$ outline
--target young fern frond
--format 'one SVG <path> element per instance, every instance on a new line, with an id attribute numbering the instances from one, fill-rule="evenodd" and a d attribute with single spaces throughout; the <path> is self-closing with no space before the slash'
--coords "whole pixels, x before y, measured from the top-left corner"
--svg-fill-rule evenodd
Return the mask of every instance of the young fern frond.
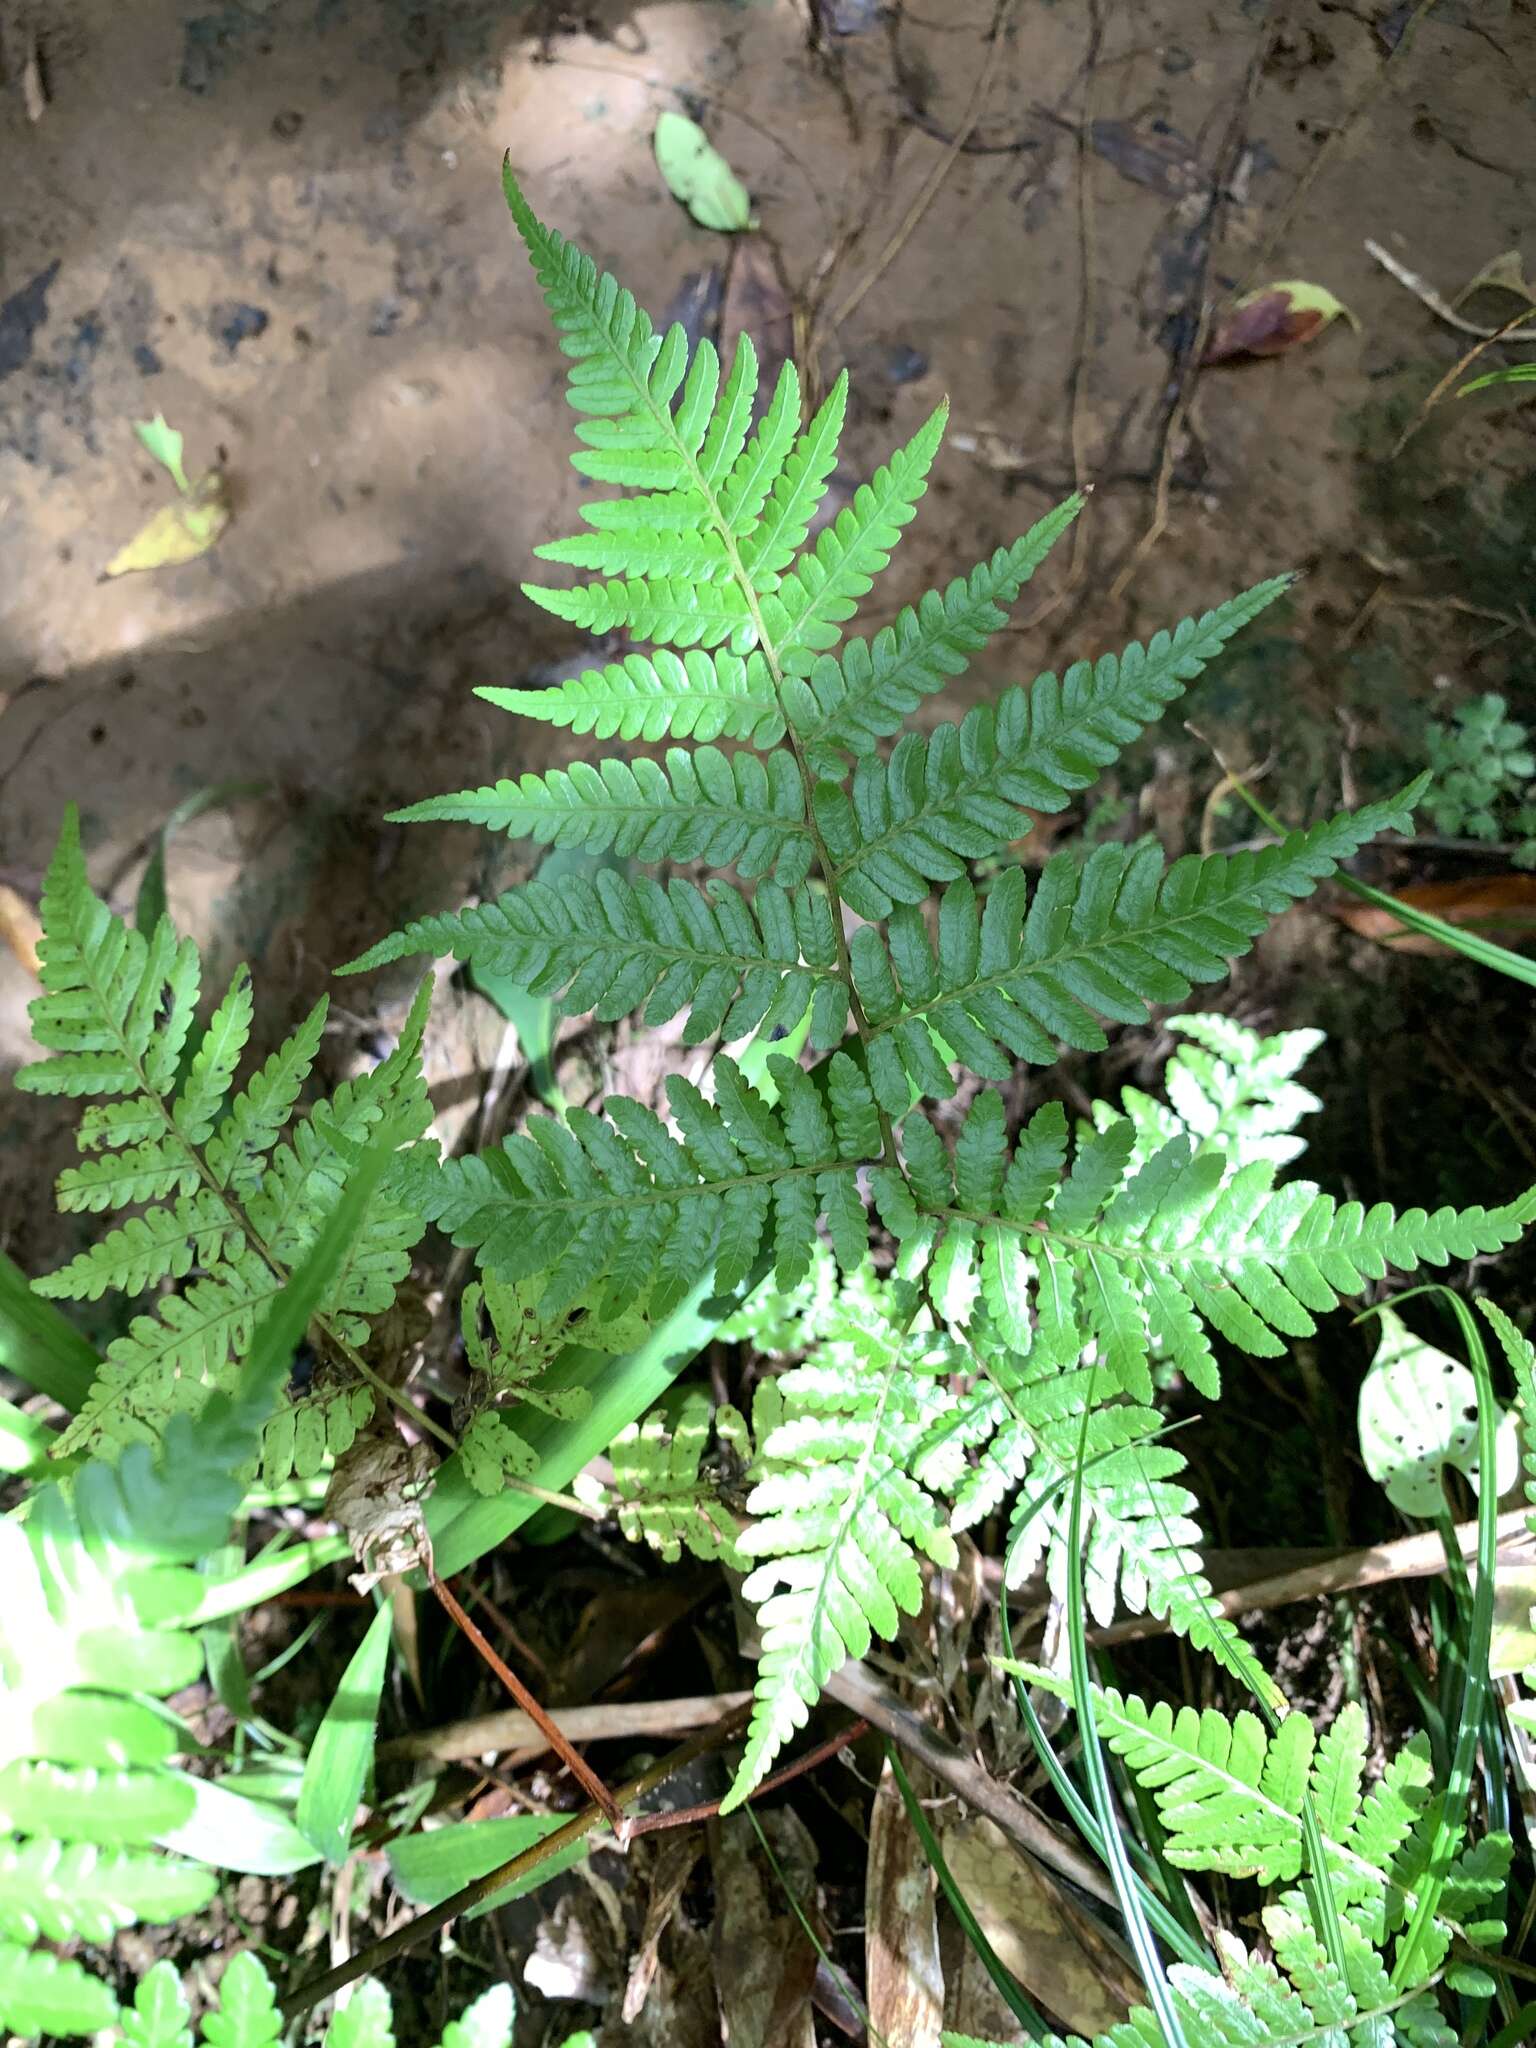
<path id="1" fill-rule="evenodd" d="M 1119 1108 L 1104 1102 L 1094 1103 L 1094 1121 L 1101 1130 L 1121 1112 L 1131 1120 L 1137 1134 L 1132 1163 L 1140 1164 L 1174 1137 L 1186 1133 L 1197 1146 L 1219 1148 L 1234 1166 L 1265 1158 L 1279 1168 L 1303 1153 L 1307 1141 L 1295 1135 L 1296 1124 L 1323 1107 L 1318 1097 L 1294 1079 L 1297 1070 L 1323 1042 L 1323 1032 L 1297 1029 L 1264 1037 L 1227 1015 L 1201 1014 L 1166 1018 L 1165 1027 L 1195 1042 L 1177 1047 L 1163 1074 L 1166 1105 L 1132 1087 L 1122 1088 Z"/>
<path id="2" fill-rule="evenodd" d="M 47 1297 L 94 1300 L 111 1291 L 134 1297 L 168 1281 L 189 1283 L 158 1298 L 112 1345 L 80 1411 L 59 1439 L 58 1453 L 158 1437 L 170 1415 L 197 1406 L 208 1388 L 231 1385 L 259 1313 L 274 1299 L 335 1211 L 363 1146 L 384 1126 L 400 1141 L 420 1136 L 431 1117 L 418 1057 L 429 992 L 424 984 L 397 1049 L 380 1067 L 298 1118 L 295 1107 L 321 1041 L 323 1002 L 238 1092 L 235 1083 L 253 1018 L 249 976 L 242 967 L 201 1031 L 195 1021 L 201 977 L 197 950 L 163 919 L 148 937 L 129 928 L 90 890 L 74 811 L 68 813 L 43 899 L 42 995 L 32 1006 L 34 1036 L 53 1056 L 19 1072 L 17 1084 L 35 1093 L 98 1097 L 80 1123 L 81 1163 L 60 1175 L 59 1203 L 66 1212 L 137 1210 L 36 1286 Z M 339 1355 L 367 1338 L 371 1318 L 389 1307 L 424 1225 L 385 1188 L 375 1194 L 345 1257 L 330 1275 L 315 1323 Z M 364 1396 L 356 1389 L 348 1413 L 355 1425 Z"/>

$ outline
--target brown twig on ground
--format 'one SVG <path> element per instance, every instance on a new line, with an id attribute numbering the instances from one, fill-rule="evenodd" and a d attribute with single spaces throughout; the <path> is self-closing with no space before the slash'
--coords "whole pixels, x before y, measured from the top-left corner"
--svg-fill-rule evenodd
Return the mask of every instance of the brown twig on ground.
<path id="1" fill-rule="evenodd" d="M 787 1766 L 763 1780 L 748 1796 L 752 1802 L 804 1775 L 870 1732 L 870 1723 L 861 1717 L 857 1717 L 838 1734 L 825 1740 Z M 629 1822 L 629 1837 L 700 1824 L 718 1814 L 723 1801 L 713 1800 L 687 1807 L 641 1816 Z"/>
<path id="2" fill-rule="evenodd" d="M 1230 1589 L 1217 1597 L 1218 1608 L 1226 1617 L 1329 1596 L 1391 1581 L 1438 1576 L 1447 1570 L 1445 1548 L 1438 1529 L 1343 1553 L 1338 1557 Z M 1089 1640 L 1099 1647 L 1167 1633 L 1168 1622 L 1144 1615 L 1091 1633 Z M 1516 1509 L 1499 1517 L 1498 1530 L 1501 1560 L 1531 1559 L 1525 1511 Z M 1476 1557 L 1478 1531 L 1475 1520 L 1456 1525 L 1455 1538 L 1464 1558 Z"/>
<path id="3" fill-rule="evenodd" d="M 445 1583 L 432 1574 L 430 1582 L 434 1595 L 532 1722 L 549 1746 L 555 1751 L 622 1840 L 626 1820 L 613 1795 L 552 1718 L 502 1658 Z"/>
<path id="4" fill-rule="evenodd" d="M 864 279 L 847 294 L 827 321 L 834 328 L 848 318 L 888 269 L 928 211 L 981 118 L 1001 53 L 1004 34 L 1015 0 L 999 0 L 989 35 L 989 50 L 979 71 L 963 121 Z"/>
<path id="5" fill-rule="evenodd" d="M 1450 386 L 1462 376 L 1482 352 L 1500 340 L 1518 337 L 1516 331 L 1531 319 L 1530 308 L 1525 308 L 1499 327 L 1476 341 L 1441 378 L 1427 396 L 1414 419 L 1404 429 L 1390 452 L 1390 459 L 1395 459 L 1411 439 L 1423 426 Z M 1529 338 L 1536 339 L 1536 327 L 1528 330 Z"/>
<path id="6" fill-rule="evenodd" d="M 641 1702 L 617 1702 L 546 1710 L 548 1718 L 571 1743 L 677 1734 L 712 1726 L 751 1702 L 751 1691 L 732 1692 Z M 428 1759 L 441 1762 L 465 1761 L 491 1754 L 529 1749 L 541 1741 L 541 1732 L 532 1718 L 519 1710 L 507 1710 L 401 1736 L 379 1745 L 378 1756 L 388 1759 Z"/>
<path id="7" fill-rule="evenodd" d="M 862 1717 L 922 1763 L 944 1785 L 977 1811 L 989 1817 L 1018 1848 L 1110 1907 L 1116 1904 L 1114 1889 L 1100 1864 L 1058 1832 L 1015 1792 L 923 1722 L 865 1663 L 849 1662 L 826 1686 L 826 1694 Z"/>
<path id="8" fill-rule="evenodd" d="M 1536 340 L 1536 326 L 1528 308 L 1501 328 L 1489 328 L 1468 320 L 1454 309 L 1435 288 L 1376 241 L 1368 238 L 1364 244 L 1366 251 L 1391 275 L 1441 320 L 1460 331 L 1478 337 L 1485 343 L 1497 340 Z"/>
<path id="9" fill-rule="evenodd" d="M 1151 522 L 1115 577 L 1108 592 L 1111 603 L 1120 602 L 1138 570 L 1166 530 L 1179 441 L 1193 402 L 1200 368 L 1217 309 L 1207 287 L 1220 238 L 1229 191 L 1245 141 L 1249 116 L 1257 94 L 1274 27 L 1268 22 L 1259 32 L 1213 173 L 1208 204 L 1200 224 L 1202 235 L 1201 257 L 1195 289 L 1196 324 L 1178 366 L 1173 398 L 1165 415 L 1159 441 L 1156 488 Z"/>
<path id="10" fill-rule="evenodd" d="M 476 1906 L 597 1830 L 607 1816 L 595 1803 L 503 1865 L 468 1884 L 435 1907 L 418 1914 L 386 1936 L 352 1956 L 347 1964 L 299 1986 L 281 2005 L 282 2017 L 288 2023 L 365 1975 L 372 1974 Z M 745 1708 L 680 1746 L 614 1794 L 615 1804 L 628 1809 L 700 1755 L 726 1738 L 746 1720 L 749 1710 Z"/>

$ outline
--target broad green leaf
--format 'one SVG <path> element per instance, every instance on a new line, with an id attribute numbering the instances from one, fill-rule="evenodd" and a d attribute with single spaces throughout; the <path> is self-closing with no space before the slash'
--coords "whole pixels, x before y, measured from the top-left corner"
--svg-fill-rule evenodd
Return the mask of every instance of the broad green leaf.
<path id="1" fill-rule="evenodd" d="M 1433 1520 L 1447 1512 L 1442 1476 L 1448 1466 L 1460 1471 L 1474 1487 L 1478 1484 L 1476 1387 L 1471 1371 L 1459 1360 L 1418 1338 L 1391 1309 L 1380 1311 L 1381 1333 L 1373 1363 L 1359 1392 L 1358 1417 L 1361 1451 L 1367 1469 L 1402 1513 Z M 1518 1447 L 1510 1416 L 1501 1418 L 1497 1491 L 1502 1494 L 1514 1480 L 1518 1466 Z"/>
<path id="2" fill-rule="evenodd" d="M 387 1604 L 380 1607 L 346 1671 L 311 1746 L 297 1805 L 298 1830 L 332 1863 L 344 1861 L 373 1750 L 376 1722 L 390 1645 L 391 1609 Z"/>
<path id="3" fill-rule="evenodd" d="M 192 2048 L 190 2015 L 176 1970 L 167 1959 L 153 1965 L 136 1986 L 132 2007 L 124 2010 L 122 2021 L 125 2048 Z"/>
<path id="4" fill-rule="evenodd" d="M 420 1907 L 436 1906 L 470 1883 L 512 1860 L 564 1824 L 568 1815 L 521 1815 L 475 1822 L 454 1823 L 414 1833 L 390 1844 L 387 1853 L 395 1883 L 406 1899 Z M 474 1909 L 470 1917 L 502 1905 L 534 1889 L 586 1857 L 590 1844 L 584 1839 L 552 1855 L 524 1879 L 517 1880 Z"/>
<path id="5" fill-rule="evenodd" d="M 267 1799 L 248 1797 L 223 1782 L 187 1777 L 186 1782 L 194 1788 L 195 1802 L 190 1816 L 177 1827 L 157 1837 L 160 1846 L 230 1871 L 268 1876 L 286 1876 L 320 1862 L 322 1854 L 279 1805 Z"/>
<path id="6" fill-rule="evenodd" d="M 672 193 L 683 203 L 700 226 L 723 231 L 739 231 L 751 225 L 751 204 L 748 192 L 696 122 L 673 110 L 664 110 L 657 119 L 653 145 L 659 170 Z"/>

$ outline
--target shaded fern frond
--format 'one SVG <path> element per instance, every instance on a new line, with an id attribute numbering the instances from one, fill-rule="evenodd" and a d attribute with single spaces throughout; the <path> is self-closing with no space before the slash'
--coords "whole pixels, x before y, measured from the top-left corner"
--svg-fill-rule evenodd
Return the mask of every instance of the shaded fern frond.
<path id="1" fill-rule="evenodd" d="M 574 1300 L 597 1281 L 605 1314 L 646 1296 L 653 1316 L 665 1314 L 711 1266 L 722 1292 L 742 1283 L 764 1244 L 771 1245 L 779 1279 L 790 1285 L 809 1269 L 818 1217 L 825 1213 L 835 1249 L 851 1263 L 864 1256 L 868 1234 L 855 1183 L 857 1168 L 879 1152 L 874 1102 L 851 1060 L 835 1053 L 829 1067 L 828 1101 L 800 1068 L 780 1056 L 769 1061 L 782 1101 L 771 1109 L 724 1055 L 714 1062 L 715 1104 L 677 1075 L 666 1083 L 676 1136 L 649 1110 L 625 1097 L 609 1097 L 602 1117 L 572 1109 L 566 1124 L 538 1115 L 494 1152 L 439 1163 L 418 1151 L 409 1189 L 425 1214 L 504 1281 L 548 1274 L 539 1302 L 543 1314 Z"/>
<path id="2" fill-rule="evenodd" d="M 608 849 L 646 861 L 698 860 L 753 876 L 775 871 L 781 884 L 791 888 L 807 877 L 813 846 L 805 821 L 803 788 L 797 767 L 789 752 L 725 754 L 710 746 L 692 751 L 669 747 L 664 766 L 644 758 L 628 763 L 615 759 L 536 774 L 426 800 L 390 815 L 395 822 L 465 821 L 560 848 Z"/>
<path id="3" fill-rule="evenodd" d="M 91 1300 L 178 1283 L 113 1342 L 80 1410 L 58 1441 L 58 1454 L 155 1437 L 171 1415 L 197 1407 L 208 1388 L 231 1384 L 258 1315 L 317 1241 L 369 1139 L 387 1122 L 399 1140 L 418 1136 L 431 1118 L 418 1058 L 429 990 L 421 990 L 397 1053 L 361 1081 L 349 1083 L 302 1117 L 295 1111 L 324 1029 L 323 1002 L 238 1091 L 235 1084 L 253 1019 L 249 976 L 241 967 L 205 1027 L 195 1022 L 200 979 L 197 950 L 163 919 L 147 939 L 111 913 L 90 888 L 74 812 L 68 813 L 44 894 L 43 994 L 33 1006 L 33 1035 L 54 1056 L 21 1071 L 17 1084 L 34 1092 L 97 1096 L 80 1125 L 81 1162 L 60 1175 L 58 1200 L 67 1212 L 137 1210 L 37 1286 L 47 1296 Z M 424 1225 L 385 1190 L 376 1192 L 345 1256 L 329 1276 L 318 1325 L 341 1345 L 365 1340 L 371 1318 L 389 1307 Z"/>
<path id="4" fill-rule="evenodd" d="M 939 592 L 931 591 L 870 640 L 850 639 L 836 657 L 819 655 L 802 679 L 797 675 L 786 686 L 783 700 L 810 762 L 818 774 L 838 781 L 844 772 L 843 754 L 871 755 L 878 740 L 895 733 L 924 697 L 941 690 L 968 668 L 969 660 L 1006 621 L 1006 611 L 1085 503 L 1075 495 L 1043 518 L 1021 538 Z"/>
<path id="5" fill-rule="evenodd" d="M 1016 1060 L 1054 1064 L 1062 1044 L 1101 1051 L 1107 1043 L 1096 1017 L 1142 1023 L 1153 1005 L 1185 999 L 1194 983 L 1223 977 L 1230 957 L 1245 952 L 1273 916 L 1304 897 L 1367 841 L 1405 818 L 1407 797 L 1341 815 L 1258 852 L 1186 857 L 1165 868 L 1156 847 L 1102 846 L 1081 864 L 1066 852 L 1049 860 L 1031 895 L 1022 869 L 1005 869 L 981 905 L 966 877 L 953 882 L 942 897 L 936 946 L 917 908 L 895 910 L 884 942 L 868 925 L 855 932 L 850 947 L 854 982 L 872 1027 L 868 1066 L 878 1101 L 893 1115 L 908 1107 L 911 1087 L 940 1098 L 954 1092 L 950 1056 L 988 1080 L 1008 1079 Z"/>
<path id="6" fill-rule="evenodd" d="M 594 1010 L 605 1021 L 641 1008 L 646 1025 L 659 1025 L 687 1007 L 691 1012 L 685 1043 L 789 1029 L 812 1007 L 812 1043 L 825 1050 L 839 1043 L 847 1027 L 848 986 L 836 972 L 836 938 L 826 897 L 801 886 L 790 893 L 765 880 L 749 902 L 722 881 L 706 891 L 677 879 L 666 886 L 600 871 L 594 878 L 567 876 L 557 887 L 534 879 L 489 904 L 414 921 L 341 971 L 360 972 L 413 953 L 453 956 L 557 999 L 566 1013 Z"/>
<path id="7" fill-rule="evenodd" d="M 1288 578 L 1272 579 L 1142 646 L 1073 666 L 1060 682 L 1051 673 L 1006 692 L 996 706 L 976 706 L 959 725 L 943 725 L 927 736 L 907 734 L 884 763 L 868 755 L 857 762 L 849 791 L 823 781 L 816 790 L 816 818 L 834 860 L 839 887 L 848 903 L 863 917 L 882 918 L 897 904 L 924 901 L 931 882 L 959 879 L 966 862 L 994 853 L 1025 829 L 1022 810 L 1061 811 L 1073 792 L 1086 788 L 1250 620 L 1287 587 Z"/>
<path id="8" fill-rule="evenodd" d="M 750 1568 L 740 1548 L 738 1521 L 721 1499 L 719 1485 L 703 1467 L 712 1434 L 739 1451 L 747 1448 L 746 1423 L 728 1403 L 715 1407 L 703 1389 L 689 1387 L 619 1434 L 611 1447 L 619 1527 L 628 1540 L 643 1542 L 668 1562 L 678 1562 L 684 1549 L 705 1562 L 721 1561 L 741 1572 Z"/>

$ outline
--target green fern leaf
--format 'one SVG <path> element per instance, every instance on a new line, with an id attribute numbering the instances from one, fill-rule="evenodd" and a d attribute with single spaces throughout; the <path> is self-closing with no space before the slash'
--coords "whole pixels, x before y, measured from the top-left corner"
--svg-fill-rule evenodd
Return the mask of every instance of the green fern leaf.
<path id="1" fill-rule="evenodd" d="M 740 550 L 743 567 L 758 592 L 776 590 L 780 574 L 794 558 L 806 538 L 808 527 L 824 495 L 836 460 L 838 442 L 846 409 L 848 379 L 846 371 L 840 373 L 816 414 L 795 441 L 776 478 L 760 517 L 748 530 Z M 738 515 L 745 510 L 749 500 L 744 496 L 734 501 Z M 725 503 L 734 502 L 728 486 Z"/>
<path id="2" fill-rule="evenodd" d="M 964 578 L 956 578 L 943 593 L 930 592 L 872 640 L 852 639 L 835 656 L 818 655 L 802 678 L 798 673 L 785 685 L 784 702 L 810 763 L 818 774 L 837 781 L 845 770 L 841 755 L 871 755 L 879 739 L 893 735 L 924 697 L 939 691 L 967 669 L 969 660 L 1006 621 L 1006 611 L 1084 504 L 1074 496 L 1052 511 L 1009 548 L 1000 549 Z"/>
<path id="3" fill-rule="evenodd" d="M 603 739 L 656 742 L 669 737 L 708 742 L 724 737 L 768 749 L 784 737 L 785 722 L 771 676 L 760 653 L 742 659 L 728 653 L 691 650 L 681 658 L 663 647 L 650 658 L 635 653 L 600 670 L 588 670 L 555 688 L 530 691 L 481 687 L 475 694 L 513 713 Z"/>
<path id="4" fill-rule="evenodd" d="M 170 1962 L 163 1959 L 153 1965 L 136 1986 L 133 2007 L 122 2014 L 124 2048 L 193 2048 L 190 2015 L 176 1971 Z"/>
<path id="5" fill-rule="evenodd" d="M 539 1115 L 495 1152 L 437 1163 L 419 1154 L 407 1195 L 460 1246 L 474 1249 L 481 1266 L 507 1281 L 547 1272 L 548 1297 L 563 1301 L 600 1276 L 608 1313 L 647 1295 L 652 1316 L 666 1314 L 712 1263 L 722 1292 L 744 1281 L 770 1231 L 780 1280 L 791 1284 L 809 1269 L 815 1221 L 838 1185 L 863 1163 L 850 1120 L 835 1130 L 829 1120 L 816 1147 L 794 1139 L 803 1126 L 768 1108 L 731 1060 L 722 1056 L 714 1063 L 715 1105 L 677 1076 L 668 1077 L 666 1092 L 681 1135 L 674 1137 L 648 1109 L 624 1097 L 609 1097 L 603 1117 L 573 1109 L 565 1126 Z M 773 1055 L 769 1069 L 792 1110 L 814 1086 L 791 1062 Z M 849 1059 L 838 1053 L 839 1084 L 853 1100 L 873 1106 Z"/>
<path id="6" fill-rule="evenodd" d="M 33 1283 L 37 1292 L 48 1298 L 96 1300 L 110 1289 L 128 1295 L 138 1294 L 167 1278 L 183 1278 L 194 1265 L 209 1267 L 238 1259 L 243 1239 L 218 1195 L 205 1191 L 181 1198 L 172 1209 L 154 1208 L 133 1217 L 63 1267 Z"/>
<path id="7" fill-rule="evenodd" d="M 1288 1163 L 1305 1150 L 1305 1140 L 1294 1135 L 1296 1123 L 1323 1107 L 1318 1097 L 1294 1081 L 1296 1071 L 1323 1041 L 1324 1033 L 1312 1030 L 1287 1031 L 1264 1037 L 1226 1015 L 1203 1014 L 1165 1018 L 1165 1027 L 1197 1042 L 1178 1047 L 1163 1073 L 1166 1104 L 1128 1086 L 1121 1090 L 1120 1109 L 1096 1101 L 1093 1115 L 1099 1126 L 1123 1112 L 1137 1130 L 1134 1157 L 1139 1164 L 1180 1134 L 1188 1134 L 1198 1146 L 1219 1148 L 1236 1166 L 1266 1158 L 1278 1166 Z"/>
<path id="8" fill-rule="evenodd" d="M 249 972 L 242 966 L 218 1006 L 193 1055 L 185 1082 L 177 1095 L 173 1114 L 177 1129 L 188 1145 L 206 1144 L 223 1109 L 250 1032 L 254 1012 Z"/>
<path id="9" fill-rule="evenodd" d="M 201 2031 L 208 2048 L 277 2048 L 284 2027 L 271 1981 L 258 1957 L 248 1949 L 234 1955 L 220 1981 L 220 2004 L 218 2012 L 209 2012 L 202 2020 Z"/>
<path id="10" fill-rule="evenodd" d="M 112 2024 L 118 2013 L 118 2002 L 109 1987 L 94 1977 L 79 1963 L 8 1942 L 0 1942 L 0 2026 L 22 2039 L 93 2035 Z M 180 2048 L 173 2036 L 169 2048 Z"/>
<path id="11" fill-rule="evenodd" d="M 65 1843 L 46 1838 L 0 1840 L 0 1935 L 23 1942 L 84 1940 L 98 1944 L 139 1921 L 168 1922 L 203 1909 L 219 1889 L 217 1872 L 144 1850 L 103 1850 L 90 1843 Z"/>
<path id="12" fill-rule="evenodd" d="M 395 2048 L 390 1997 L 383 1986 L 375 1979 L 364 1978 L 354 1986 L 345 2005 L 338 2006 L 326 2032 L 326 2048 Z"/>
<path id="13" fill-rule="evenodd" d="M 739 1538 L 742 1555 L 758 1561 L 743 1587 L 744 1597 L 757 1604 L 761 1651 L 753 1714 L 742 1761 L 722 1812 L 740 1804 L 767 1772 L 778 1750 L 804 1722 L 827 1681 L 849 1656 L 862 1656 L 874 1638 L 894 1636 L 902 1613 L 916 1614 L 922 1598 L 921 1557 L 948 1566 L 958 1556 L 941 1509 L 910 1471 L 911 1456 L 948 1398 L 940 1376 L 954 1362 L 947 1346 L 876 1320 L 867 1325 L 851 1320 L 836 1330 L 817 1357 L 779 1379 L 784 1417 L 762 1446 L 747 1511 L 756 1518 Z"/>
<path id="14" fill-rule="evenodd" d="M 236 1097 L 227 1116 L 208 1144 L 206 1160 L 215 1183 L 242 1197 L 259 1183 L 262 1166 L 293 1113 L 323 1037 L 328 1005 L 322 997 L 295 1032 L 274 1052 Z"/>
<path id="15" fill-rule="evenodd" d="M 516 2014 L 512 1986 L 502 1983 L 491 1987 L 445 2029 L 437 2048 L 511 2048 L 512 2032 Z"/>
<path id="16" fill-rule="evenodd" d="M 705 1391 L 691 1387 L 621 1433 L 610 1448 L 621 1532 L 631 1541 L 643 1542 L 668 1562 L 678 1562 L 684 1548 L 706 1562 L 722 1561 L 742 1573 L 751 1567 L 738 1544 L 738 1521 L 720 1499 L 718 1488 L 700 1468 L 710 1441 L 712 1421 L 723 1437 L 742 1442 L 746 1426 L 732 1408 L 714 1409 Z"/>
<path id="17" fill-rule="evenodd" d="M 1231 1172 L 1220 1152 L 1193 1150 L 1187 1138 L 1175 1139 L 1125 1177 L 1136 1139 L 1132 1125 L 1120 1118 L 1086 1141 L 1066 1182 L 1042 1205 L 1042 1178 L 1034 1162 L 1043 1133 L 1030 1135 L 1023 1167 L 1004 1176 L 997 1203 L 977 1212 L 917 1191 L 919 1208 L 962 1226 L 962 1257 L 979 1249 L 989 1305 L 1010 1345 L 1067 1364 L 1090 1338 L 1099 1342 L 1119 1385 L 1135 1400 L 1149 1399 L 1153 1337 L 1197 1386 L 1213 1395 L 1219 1384 L 1204 1325 L 1257 1356 L 1282 1353 L 1282 1338 L 1312 1335 L 1314 1318 L 1393 1266 L 1404 1271 L 1500 1248 L 1518 1238 L 1536 1212 L 1536 1190 L 1504 1208 L 1395 1212 L 1387 1205 L 1340 1204 L 1303 1181 L 1274 1188 L 1274 1164 L 1263 1159 Z M 902 1125 L 901 1143 L 909 1161 L 933 1143 L 915 1114 Z"/>
<path id="18" fill-rule="evenodd" d="M 603 870 L 593 878 L 568 876 L 557 887 L 535 879 L 487 905 L 414 921 L 341 971 L 360 972 L 412 953 L 455 956 L 543 995 L 555 996 L 566 1013 L 594 1010 L 605 1021 L 642 1008 L 644 1022 L 654 1027 L 689 1007 L 685 1043 L 789 1030 L 811 1005 L 813 1045 L 825 1050 L 839 1043 L 848 1025 L 848 988 L 837 973 L 836 938 L 826 897 L 803 887 L 787 893 L 769 880 L 760 883 L 750 904 L 723 882 L 706 891 L 679 880 L 664 887 L 645 877 L 633 883 Z"/>
<path id="19" fill-rule="evenodd" d="M 840 891 L 861 917 L 884 918 L 896 903 L 916 904 L 927 898 L 929 882 L 958 880 L 968 862 L 992 854 L 1020 834 L 1023 808 L 1052 813 L 1065 807 L 1072 793 L 1090 785 L 1127 744 L 1218 654 L 1227 641 L 1288 586 L 1275 578 L 1147 644 L 1071 668 L 1060 684 L 1053 674 L 1007 692 L 996 706 L 977 706 L 960 725 L 941 725 L 929 736 L 905 735 L 886 762 L 867 756 L 858 761 L 848 793 L 826 781 L 816 786 L 816 819 L 833 857 Z"/>
<path id="20" fill-rule="evenodd" d="M 668 748 L 665 768 L 649 759 L 584 764 L 427 800 L 392 815 L 394 821 L 462 820 L 553 846 L 608 850 L 647 861 L 700 860 L 754 877 L 775 870 L 782 886 L 795 887 L 809 872 L 813 844 L 805 824 L 802 784 L 793 758 L 788 752 L 726 755 L 711 746 L 690 752 Z"/>
<path id="21" fill-rule="evenodd" d="M 784 673 L 808 673 L 820 652 L 837 643 L 842 623 L 851 617 L 878 573 L 886 567 L 904 526 L 911 522 L 942 437 L 948 408 L 942 404 L 907 445 L 856 492 L 852 505 L 842 511 L 760 606 L 763 628 Z"/>

